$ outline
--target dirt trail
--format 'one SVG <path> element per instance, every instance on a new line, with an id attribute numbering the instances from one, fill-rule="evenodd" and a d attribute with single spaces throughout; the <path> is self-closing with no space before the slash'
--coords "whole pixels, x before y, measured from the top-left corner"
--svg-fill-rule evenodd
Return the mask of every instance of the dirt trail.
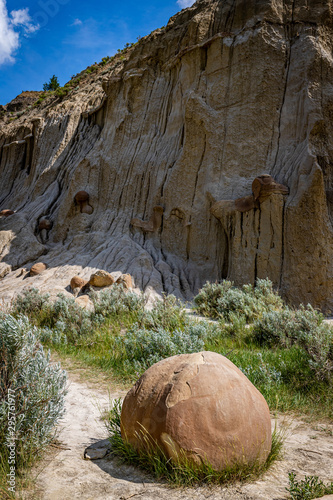
<path id="1" fill-rule="evenodd" d="M 289 425 L 283 460 L 276 463 L 270 471 L 260 480 L 246 484 L 214 488 L 203 487 L 187 489 L 173 489 L 148 477 L 132 467 L 120 465 L 115 459 L 109 458 L 92 461 L 83 459 L 83 454 L 86 447 L 107 437 L 107 433 L 101 418 L 101 411 L 109 406 L 109 397 L 114 398 L 125 395 L 125 391 L 114 391 L 109 395 L 106 390 L 101 391 L 77 379 L 75 375 L 69 373 L 69 388 L 66 400 L 66 414 L 59 427 L 59 446 L 66 449 L 52 448 L 39 467 L 35 493 L 30 498 L 48 500 L 71 500 L 75 499 L 94 500 L 128 500 L 132 498 L 144 499 L 175 500 L 205 499 L 238 500 L 281 500 L 287 498 L 285 488 L 288 483 L 288 471 L 294 471 L 302 476 L 315 474 L 325 481 L 333 480 L 333 425 L 309 425 L 297 419 L 279 417 L 279 425 Z"/>

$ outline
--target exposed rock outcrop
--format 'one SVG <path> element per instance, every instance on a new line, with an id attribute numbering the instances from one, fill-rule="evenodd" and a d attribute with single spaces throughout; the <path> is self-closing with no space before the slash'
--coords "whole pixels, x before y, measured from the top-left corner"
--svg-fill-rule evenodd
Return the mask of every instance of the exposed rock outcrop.
<path id="1" fill-rule="evenodd" d="M 0 134 L 0 210 L 15 207 L 15 215 L 0 218 L 0 257 L 3 264 L 14 270 L 43 256 L 49 267 L 44 287 L 77 273 L 89 275 L 96 269 L 118 269 L 132 275 L 141 289 L 164 291 L 189 299 L 206 280 L 232 279 L 238 284 L 269 276 L 292 303 L 303 302 L 333 310 L 333 151 L 331 110 L 333 106 L 333 61 L 331 51 L 333 37 L 332 0 L 284 0 L 198 0 L 194 5 L 171 18 L 166 28 L 155 31 L 106 66 L 101 66 L 63 98 L 49 97 L 14 121 L 3 125 Z M 264 172 L 289 189 L 289 196 L 281 193 L 249 198 L 253 180 Z M 212 200 L 237 200 L 229 208 L 236 211 L 222 224 L 211 214 Z M 46 213 L 54 224 L 45 238 L 38 235 L 38 222 Z M 7 272 L 0 285 L 0 296 L 8 298 L 13 282 L 13 272 Z M 88 212 L 72 201 L 79 191 L 89 192 Z M 153 221 L 154 207 L 164 207 Z M 15 278 L 16 291 L 25 285 Z"/>
<path id="2" fill-rule="evenodd" d="M 121 416 L 121 427 L 122 437 L 127 440 L 138 450 L 146 447 L 145 437 L 160 447 L 170 459 L 183 460 L 182 449 L 187 460 L 191 460 L 199 465 L 204 461 L 208 461 L 219 471 L 236 463 L 251 465 L 257 460 L 261 463 L 265 461 L 271 449 L 271 428 L 270 413 L 265 399 L 240 370 L 230 361 L 220 354 L 209 352 L 192 353 L 170 357 L 155 364 L 147 370 L 128 393 L 123 404 Z"/>

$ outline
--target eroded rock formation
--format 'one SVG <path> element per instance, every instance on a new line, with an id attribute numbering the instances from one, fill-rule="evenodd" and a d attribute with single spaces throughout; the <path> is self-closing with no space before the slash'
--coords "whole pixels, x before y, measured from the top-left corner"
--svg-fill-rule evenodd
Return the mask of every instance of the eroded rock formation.
<path id="1" fill-rule="evenodd" d="M 144 38 L 128 51 L 86 77 L 64 98 L 49 97 L 11 122 L 3 123 L 0 134 L 0 210 L 15 207 L 15 215 L 0 218 L 1 296 L 6 297 L 26 285 L 12 274 L 15 269 L 38 261 L 42 255 L 48 266 L 44 281 L 39 277 L 42 289 L 54 284 L 65 287 L 73 274 L 88 276 L 97 269 L 116 269 L 132 275 L 141 289 L 172 293 L 189 299 L 206 280 L 231 278 L 237 283 L 254 282 L 257 277 L 270 277 L 288 300 L 295 303 L 302 302 L 333 310 L 333 154 L 331 110 L 333 106 L 333 63 L 331 47 L 333 39 L 333 0 L 222 0 L 198 0 L 194 5 L 171 18 L 167 26 Z M 245 198 L 251 193 L 252 181 L 263 172 L 290 188 L 290 194 L 276 193 L 264 200 Z M 212 200 L 237 200 L 229 209 L 238 211 L 222 224 L 211 213 Z M 53 223 L 52 230 L 40 241 L 38 222 L 46 213 Z M 72 201 L 79 191 L 90 192 L 88 214 Z M 153 208 L 159 206 L 164 208 L 159 229 L 151 231 Z M 130 225 L 132 219 L 141 221 L 141 230 Z"/>

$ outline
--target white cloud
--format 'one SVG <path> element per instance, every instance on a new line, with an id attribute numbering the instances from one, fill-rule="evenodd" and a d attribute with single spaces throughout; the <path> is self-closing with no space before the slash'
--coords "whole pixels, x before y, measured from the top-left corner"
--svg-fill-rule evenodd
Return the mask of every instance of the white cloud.
<path id="1" fill-rule="evenodd" d="M 39 26 L 33 23 L 31 17 L 30 17 L 28 8 L 18 10 L 14 10 L 8 15 L 6 0 L 0 0 L 0 65 L 7 62 L 14 62 L 14 55 L 20 44 L 20 36 L 23 34 L 28 35 L 38 30 Z"/>
<path id="2" fill-rule="evenodd" d="M 78 26 L 82 25 L 82 21 L 79 19 L 77 17 L 71 25 L 72 26 Z"/>
<path id="3" fill-rule="evenodd" d="M 195 2 L 195 0 L 177 0 L 177 3 L 182 9 L 185 8 L 192 6 Z"/>
<path id="4" fill-rule="evenodd" d="M 11 20 L 10 21 L 13 26 L 22 26 L 24 30 L 25 33 L 32 33 L 38 30 L 39 26 L 34 24 L 31 22 L 32 20 L 29 14 L 29 10 L 30 9 L 27 8 L 18 10 L 14 11 L 11 11 L 10 16 L 11 16 Z"/>

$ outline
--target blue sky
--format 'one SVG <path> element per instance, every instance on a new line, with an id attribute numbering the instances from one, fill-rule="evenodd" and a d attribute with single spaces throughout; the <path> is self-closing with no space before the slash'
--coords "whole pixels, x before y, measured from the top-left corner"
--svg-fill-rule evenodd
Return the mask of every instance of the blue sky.
<path id="1" fill-rule="evenodd" d="M 137 37 L 146 35 L 155 29 L 167 24 L 168 19 L 178 11 L 193 4 L 194 0 L 126 0 L 119 1 L 57 0 L 0 0 L 0 104 L 5 104 L 24 90 L 41 90 L 43 85 L 54 74 L 58 76 L 60 84 L 64 85 L 72 76 L 95 62 L 99 62 L 105 56 L 112 55 L 127 42 L 135 42 Z"/>

